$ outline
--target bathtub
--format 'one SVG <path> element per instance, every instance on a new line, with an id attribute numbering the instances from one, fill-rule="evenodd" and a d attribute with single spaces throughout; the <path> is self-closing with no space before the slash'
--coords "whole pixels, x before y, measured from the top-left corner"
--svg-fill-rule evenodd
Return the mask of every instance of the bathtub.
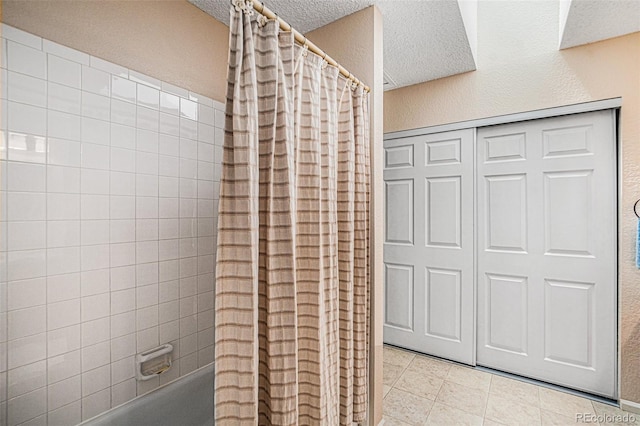
<path id="1" fill-rule="evenodd" d="M 210 364 L 155 390 L 130 401 L 82 423 L 83 426 L 209 426 L 214 425 L 214 365 Z"/>

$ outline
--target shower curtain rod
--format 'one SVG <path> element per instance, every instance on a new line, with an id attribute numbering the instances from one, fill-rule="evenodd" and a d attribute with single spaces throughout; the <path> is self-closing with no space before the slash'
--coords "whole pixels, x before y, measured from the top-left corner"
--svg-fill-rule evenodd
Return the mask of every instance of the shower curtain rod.
<path id="1" fill-rule="evenodd" d="M 255 11 L 263 15 L 269 19 L 273 19 L 278 21 L 281 29 L 284 31 L 290 31 L 293 33 L 295 40 L 304 46 L 306 45 L 309 50 L 321 57 L 330 64 L 338 68 L 340 73 L 357 84 L 363 84 L 365 92 L 370 92 L 370 88 L 367 86 L 345 68 L 339 64 L 332 58 L 310 41 L 303 35 L 269 9 L 263 3 L 258 0 L 251 0 Z"/>

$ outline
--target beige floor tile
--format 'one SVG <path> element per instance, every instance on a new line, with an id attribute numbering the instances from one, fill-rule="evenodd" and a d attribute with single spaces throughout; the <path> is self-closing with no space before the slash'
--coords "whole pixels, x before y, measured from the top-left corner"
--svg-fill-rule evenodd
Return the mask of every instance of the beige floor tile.
<path id="1" fill-rule="evenodd" d="M 458 408 L 471 414 L 479 416 L 484 416 L 484 414 L 488 393 L 481 390 L 467 387 L 453 382 L 445 381 L 442 386 L 437 396 L 436 401 L 454 408 Z"/>
<path id="2" fill-rule="evenodd" d="M 459 409 L 455 408 L 439 403 L 435 403 L 431 409 L 426 425 L 458 425 L 481 426 L 483 423 L 483 417 L 473 415 Z"/>
<path id="3" fill-rule="evenodd" d="M 457 365 L 452 365 L 448 373 L 446 380 L 452 382 L 460 384 L 469 387 L 486 391 L 488 391 L 491 383 L 491 374 L 481 371 L 475 370 L 469 367 L 465 367 Z"/>
<path id="4" fill-rule="evenodd" d="M 385 397 L 392 388 L 393 387 L 383 384 L 383 398 Z"/>
<path id="5" fill-rule="evenodd" d="M 577 422 L 574 418 L 559 414 L 554 412 L 541 409 L 541 420 L 542 426 L 576 426 Z"/>
<path id="6" fill-rule="evenodd" d="M 383 384 L 390 386 L 394 386 L 393 385 L 403 372 L 404 368 L 390 364 L 384 363 L 383 366 Z"/>
<path id="7" fill-rule="evenodd" d="M 576 414 L 581 413 L 595 413 L 590 400 L 563 392 L 558 391 L 542 387 L 539 388 L 540 404 L 540 408 L 560 414 L 570 418 L 576 418 Z"/>
<path id="8" fill-rule="evenodd" d="M 396 382 L 395 381 L 394 387 L 431 400 L 435 400 L 442 384 L 444 380 L 431 375 L 427 372 L 416 371 L 412 370 L 406 370 Z"/>
<path id="9" fill-rule="evenodd" d="M 531 405 L 538 407 L 540 406 L 538 386 L 520 381 L 496 375 L 491 378 L 490 395 L 495 395 L 519 403 Z"/>
<path id="10" fill-rule="evenodd" d="M 409 352 L 386 346 L 384 346 L 383 351 L 383 361 L 385 364 L 389 364 L 401 367 L 406 368 L 415 357 L 415 354 Z"/>
<path id="11" fill-rule="evenodd" d="M 427 356 L 406 352 L 396 348 L 384 347 L 384 362 L 383 411 L 386 426 L 428 425 L 481 425 L 485 426 L 516 425 L 576 425 L 576 414 L 589 414 L 603 416 L 621 416 L 601 424 L 612 425 L 629 425 L 640 426 L 640 416 L 625 412 L 616 407 L 596 402 L 567 393 L 476 370 Z"/>
<path id="12" fill-rule="evenodd" d="M 412 361 L 407 368 L 407 370 L 424 372 L 436 377 L 443 379 L 445 379 L 452 365 L 451 363 L 446 362 L 438 360 L 428 356 L 416 355 Z"/>
<path id="13" fill-rule="evenodd" d="M 409 423 L 404 422 L 388 416 L 383 416 L 384 422 L 384 426 L 411 426 L 411 424 Z"/>
<path id="14" fill-rule="evenodd" d="M 422 425 L 425 423 L 432 405 L 433 401 L 396 389 L 392 389 L 383 402 L 383 415 L 414 425 Z"/>
<path id="15" fill-rule="evenodd" d="M 486 408 L 485 417 L 497 421 L 510 425 L 541 425 L 540 409 L 535 406 L 518 403 L 508 399 L 503 398 L 490 394 Z"/>
<path id="16" fill-rule="evenodd" d="M 617 407 L 592 401 L 592 403 L 597 415 L 601 417 L 601 424 L 612 425 L 631 425 L 636 426 L 640 425 L 640 414 L 637 414 L 624 411 Z"/>
<path id="17" fill-rule="evenodd" d="M 483 426 L 503 426 L 504 424 L 485 418 L 483 422 Z"/>

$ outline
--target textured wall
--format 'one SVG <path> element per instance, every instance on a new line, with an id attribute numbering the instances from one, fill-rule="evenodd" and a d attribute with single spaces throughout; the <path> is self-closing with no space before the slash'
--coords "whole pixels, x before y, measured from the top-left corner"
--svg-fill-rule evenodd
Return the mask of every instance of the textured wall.
<path id="1" fill-rule="evenodd" d="M 640 33 L 561 51 L 558 50 L 558 5 L 554 2 L 507 2 L 483 1 L 478 4 L 478 71 L 385 92 L 384 132 L 389 132 L 584 102 L 622 96 L 621 129 L 621 203 L 619 207 L 619 277 L 621 372 L 621 398 L 640 403 L 640 273 L 634 266 L 636 219 L 631 208 L 640 195 Z"/>
<path id="2" fill-rule="evenodd" d="M 75 1 L 61 0 L 55 1 L 33 0 L 27 1 L 3 0 L 2 19 L 5 23 L 64 45 L 118 64 L 220 101 L 225 98 L 228 39 L 228 28 L 221 23 L 184 0 L 150 1 Z"/>
<path id="3" fill-rule="evenodd" d="M 355 13 L 307 34 L 307 37 L 371 88 L 370 107 L 371 133 L 371 156 L 372 178 L 371 197 L 372 201 L 371 212 L 371 231 L 372 245 L 371 249 L 372 281 L 372 347 L 370 362 L 371 373 L 370 378 L 372 384 L 370 402 L 370 424 L 378 424 L 382 419 L 382 301 L 383 293 L 382 270 L 382 233 L 376 231 L 382 228 L 383 207 L 382 182 L 383 100 L 383 69 L 382 16 L 379 10 L 373 6 Z"/>

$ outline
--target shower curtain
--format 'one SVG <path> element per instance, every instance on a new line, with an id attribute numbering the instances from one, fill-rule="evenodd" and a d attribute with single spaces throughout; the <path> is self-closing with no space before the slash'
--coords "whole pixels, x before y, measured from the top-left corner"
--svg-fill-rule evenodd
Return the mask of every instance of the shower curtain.
<path id="1" fill-rule="evenodd" d="M 361 86 L 352 87 L 352 83 L 321 58 L 295 43 L 291 32 L 280 32 L 278 22 L 252 18 L 252 7 L 238 0 L 231 12 L 230 41 L 224 149 L 219 212 L 216 290 L 215 400 L 217 425 L 348 425 L 365 420 L 368 403 L 369 270 L 369 142 L 368 95 Z"/>

